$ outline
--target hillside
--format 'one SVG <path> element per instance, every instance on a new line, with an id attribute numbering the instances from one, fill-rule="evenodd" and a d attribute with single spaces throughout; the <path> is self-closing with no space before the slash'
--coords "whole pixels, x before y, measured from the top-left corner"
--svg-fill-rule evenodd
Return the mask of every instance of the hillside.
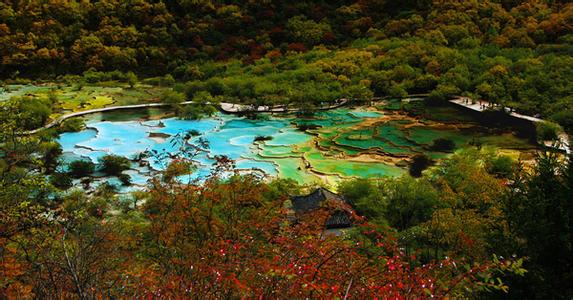
<path id="1" fill-rule="evenodd" d="M 0 299 L 192 298 L 347 299 L 352 298 L 439 299 L 571 299 L 573 295 L 573 160 L 562 143 L 573 131 L 573 2 L 562 0 L 332 0 L 287 1 L 271 0 L 3 0 L 0 7 Z"/>

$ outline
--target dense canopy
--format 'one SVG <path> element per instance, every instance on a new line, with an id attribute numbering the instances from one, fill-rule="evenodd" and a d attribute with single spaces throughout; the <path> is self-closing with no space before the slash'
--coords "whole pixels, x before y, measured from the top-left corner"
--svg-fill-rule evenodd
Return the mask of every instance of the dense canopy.
<path id="1" fill-rule="evenodd" d="M 572 298 L 573 262 L 573 157 L 557 149 L 573 130 L 573 2 L 562 0 L 319 0 L 297 1 L 265 0 L 3 0 L 0 9 L 0 298 L 405 298 Z M 72 118 L 49 129 L 29 132 L 72 112 L 137 104 L 158 106 L 162 108 Z M 462 96 L 486 112 L 460 113 L 445 100 Z M 503 107 L 545 121 L 514 124 Z M 253 112 L 260 106 L 291 109 L 290 115 L 266 115 Z M 230 117 L 216 111 L 221 104 L 252 108 Z M 261 165 L 274 170 L 278 177 L 265 177 Z M 224 147 L 236 150 L 230 158 Z"/>

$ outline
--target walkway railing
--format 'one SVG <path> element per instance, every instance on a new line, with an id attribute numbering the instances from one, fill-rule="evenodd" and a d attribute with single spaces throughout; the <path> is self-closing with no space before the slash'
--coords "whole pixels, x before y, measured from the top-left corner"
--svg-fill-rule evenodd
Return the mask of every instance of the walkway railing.
<path id="1" fill-rule="evenodd" d="M 60 124 L 64 121 L 71 118 L 95 113 L 119 110 L 170 106 L 170 103 L 150 103 L 146 104 L 141 104 L 107 107 L 76 112 L 61 116 L 42 127 L 29 131 L 21 133 L 27 135 L 38 133 L 43 130 L 51 128 Z M 223 112 L 230 113 L 246 113 L 250 112 L 273 113 L 296 112 L 300 109 L 290 109 L 286 106 L 259 106 L 255 107 L 247 105 L 222 102 L 218 106 Z M 475 101 L 468 97 L 457 96 L 449 100 L 450 103 L 470 109 L 479 112 L 484 112 L 493 106 L 488 102 L 484 101 Z M 559 135 L 558 149 L 571 154 L 569 137 L 563 133 Z M 510 108 L 504 107 L 502 109 L 509 113 L 513 117 L 530 121 L 535 123 L 545 121 L 542 119 L 513 112 Z M 351 102 L 345 98 L 336 100 L 335 104 L 325 107 L 319 108 L 319 110 L 328 110 L 341 107 Z M 402 98 L 419 97 L 427 97 L 427 94 L 414 94 Z M 376 97 L 371 100 L 381 100 L 389 97 Z M 178 103 L 184 105 L 193 103 L 192 101 Z M 552 145 L 546 144 L 546 146 L 552 147 Z"/>
<path id="2" fill-rule="evenodd" d="M 511 116 L 515 118 L 526 120 L 534 123 L 543 122 L 544 120 L 539 118 L 525 115 L 515 112 L 510 108 L 497 105 L 492 105 L 491 103 L 484 101 L 476 101 L 468 97 L 458 96 L 454 98 L 449 100 L 450 103 L 470 109 L 479 112 L 483 112 L 493 107 L 506 112 Z M 571 154 L 570 142 L 568 135 L 564 133 L 560 133 L 558 137 L 558 142 L 556 148 L 562 151 L 569 155 Z M 545 143 L 545 146 L 550 147 L 556 147 L 551 143 Z"/>
<path id="3" fill-rule="evenodd" d="M 72 118 L 96 113 L 120 110 L 145 108 L 160 107 L 164 107 L 174 105 L 170 103 L 148 103 L 146 104 L 141 104 L 118 106 L 113 106 L 76 112 L 64 115 L 57 118 L 44 126 L 30 131 L 22 132 L 23 135 L 31 135 L 39 132 L 59 125 L 66 120 Z M 223 112 L 230 113 L 236 113 L 257 112 L 268 113 L 295 112 L 300 111 L 297 109 L 287 109 L 283 106 L 259 106 L 255 108 L 251 106 L 247 105 L 220 102 L 219 107 Z M 350 100 L 342 98 L 336 101 L 334 105 L 326 107 L 319 108 L 319 110 L 325 110 L 334 109 L 346 105 Z M 177 104 L 184 105 L 195 103 L 192 101 L 187 101 Z"/>

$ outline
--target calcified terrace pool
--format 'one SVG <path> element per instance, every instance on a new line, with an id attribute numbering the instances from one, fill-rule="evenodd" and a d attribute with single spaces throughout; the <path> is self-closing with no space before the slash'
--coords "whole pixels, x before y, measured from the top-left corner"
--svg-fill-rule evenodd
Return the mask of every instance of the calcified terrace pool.
<path id="1" fill-rule="evenodd" d="M 105 154 L 121 155 L 134 160 L 142 153 L 157 153 L 132 163 L 132 170 L 127 171 L 135 186 L 141 186 L 157 171 L 164 170 L 174 155 L 182 155 L 179 150 L 180 144 L 173 142 L 192 130 L 200 134 L 184 141 L 196 145 L 200 137 L 210 145 L 194 157 L 197 169 L 193 174 L 179 177 L 181 181 L 200 179 L 210 175 L 215 155 L 225 155 L 234 160 L 239 171 L 243 173 L 252 173 L 269 178 L 276 177 L 293 179 L 300 183 L 317 183 L 336 184 L 340 179 L 356 177 L 398 176 L 406 172 L 408 159 L 417 153 L 425 153 L 437 160 L 448 153 L 429 151 L 429 145 L 438 137 L 453 139 L 458 147 L 466 146 L 477 139 L 483 144 L 488 144 L 504 149 L 530 149 L 534 147 L 525 140 L 517 137 L 511 132 L 498 132 L 494 134 L 466 118 L 461 121 L 438 121 L 418 117 L 414 118 L 394 111 L 361 108 L 357 109 L 338 109 L 319 113 L 312 118 L 282 117 L 271 116 L 264 120 L 251 120 L 233 115 L 219 114 L 213 117 L 195 121 L 172 118 L 164 118 L 157 120 L 144 120 L 139 112 L 96 115 L 87 120 L 87 129 L 81 132 L 61 134 L 59 141 L 63 148 L 66 162 L 80 159 L 96 161 Z M 254 141 L 256 136 L 271 136 L 272 140 Z M 311 128 L 304 131 L 298 130 L 296 125 Z M 114 183 L 114 178 L 105 181 Z"/>

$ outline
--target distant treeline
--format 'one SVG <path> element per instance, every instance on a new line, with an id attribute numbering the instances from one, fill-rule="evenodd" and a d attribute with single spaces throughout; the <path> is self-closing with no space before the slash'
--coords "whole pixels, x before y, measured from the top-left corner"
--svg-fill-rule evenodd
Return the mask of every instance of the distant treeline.
<path id="1" fill-rule="evenodd" d="M 360 38 L 420 37 L 454 48 L 474 48 L 484 44 L 491 44 L 504 48 L 515 47 L 535 49 L 542 52 L 570 53 L 572 7 L 565 1 L 521 1 L 517 0 L 487 1 L 387 1 L 383 0 L 337 1 L 278 1 L 274 0 L 244 1 L 181 0 L 155 1 L 150 0 L 56 1 L 35 0 L 25 1 L 8 0 L 0 2 L 0 48 L 2 77 L 6 78 L 19 71 L 23 76 L 71 72 L 78 73 L 94 68 L 98 70 L 136 70 L 157 75 L 177 71 L 181 73 L 192 67 L 189 62 L 201 60 L 224 60 L 237 57 L 249 63 L 265 56 L 277 56 L 291 51 L 300 52 L 321 44 L 331 47 L 345 46 Z"/>
<path id="2" fill-rule="evenodd" d="M 245 103 L 291 103 L 309 110 L 322 103 L 342 97 L 364 100 L 374 95 L 402 96 L 409 93 L 431 93 L 431 98 L 439 100 L 455 94 L 464 94 L 513 107 L 522 112 L 553 119 L 569 130 L 573 127 L 573 93 L 570 81 L 573 75 L 573 5 L 562 1 L 396 1 L 373 0 L 351 1 L 156 1 L 141 0 L 120 1 L 5 1 L 0 4 L 0 78 L 8 83 L 23 77 L 31 79 L 51 79 L 70 74 L 80 75 L 87 84 L 108 79 L 126 81 L 128 72 L 135 72 L 140 78 L 155 77 L 147 82 L 168 85 L 178 82 L 192 82 L 176 89 L 192 98 L 194 92 L 205 90 L 214 95 Z"/>

